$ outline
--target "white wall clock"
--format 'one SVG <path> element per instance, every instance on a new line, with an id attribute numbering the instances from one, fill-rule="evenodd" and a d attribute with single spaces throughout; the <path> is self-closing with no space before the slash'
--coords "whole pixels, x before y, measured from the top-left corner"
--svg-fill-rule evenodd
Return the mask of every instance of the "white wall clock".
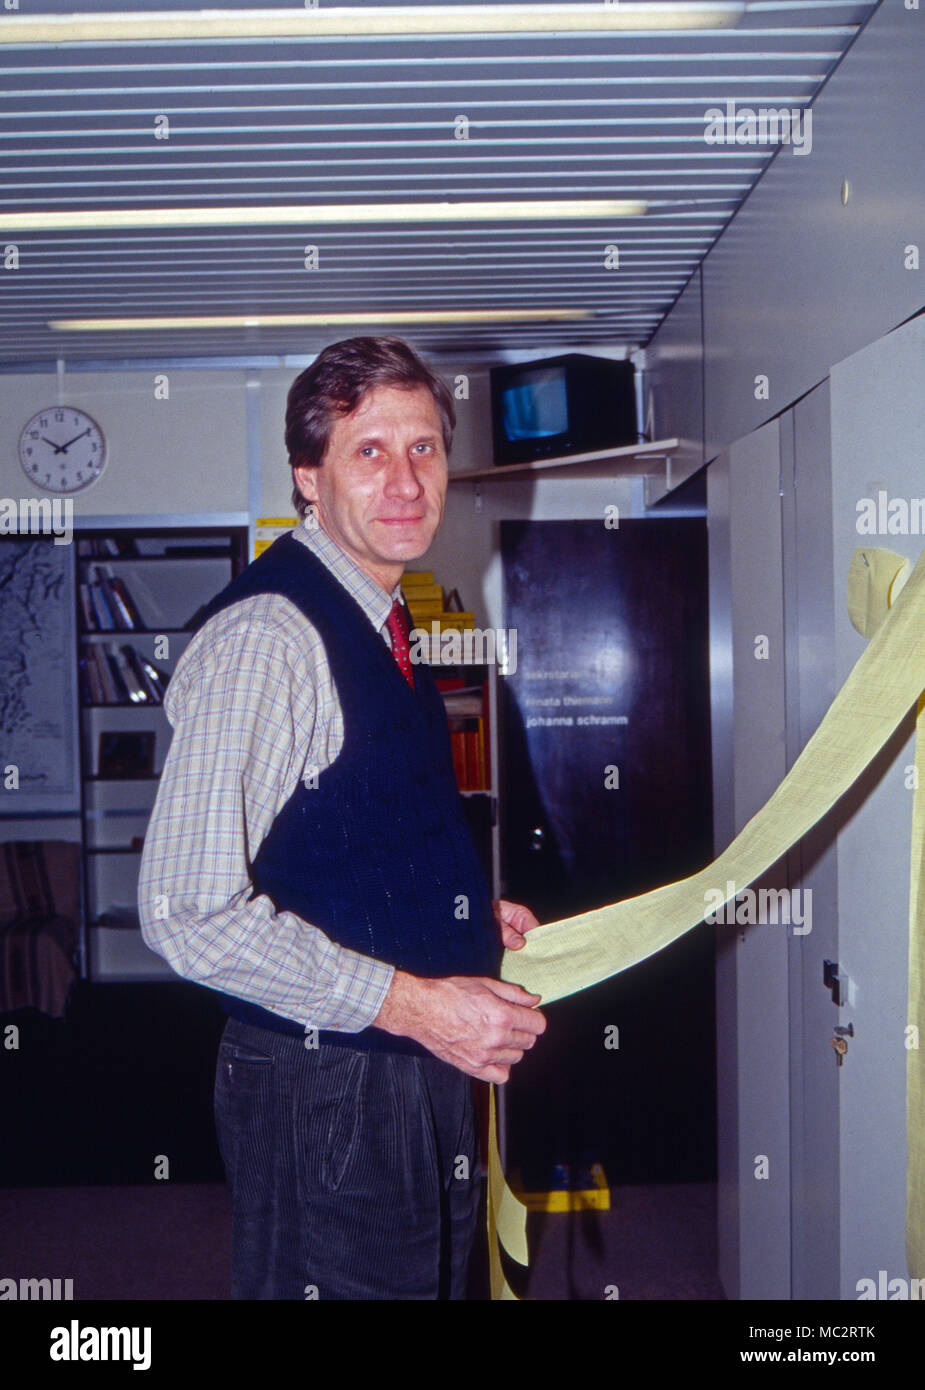
<path id="1" fill-rule="evenodd" d="M 77 492 L 96 482 L 106 463 L 106 442 L 100 426 L 84 411 L 75 407 L 62 405 L 47 408 L 36 413 L 24 426 L 19 440 L 19 457 L 21 465 L 29 480 L 48 492 L 67 494 Z"/>

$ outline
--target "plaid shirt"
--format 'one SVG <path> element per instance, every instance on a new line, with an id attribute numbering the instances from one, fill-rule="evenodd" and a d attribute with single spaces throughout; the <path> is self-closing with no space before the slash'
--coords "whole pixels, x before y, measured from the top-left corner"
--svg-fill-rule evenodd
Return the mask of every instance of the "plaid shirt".
<path id="1" fill-rule="evenodd" d="M 299 783 L 329 766 L 339 754 L 344 738 L 342 714 L 321 637 L 293 602 L 279 595 L 266 594 L 239 601 L 212 617 L 193 638 L 179 660 L 165 696 L 165 711 L 174 731 L 145 840 L 139 879 L 139 911 L 144 940 L 182 976 L 253 1002 L 304 1025 L 355 1033 L 372 1023 L 381 1008 L 395 968 L 342 947 L 291 911 L 277 912 L 267 896 L 254 896 L 249 868 L 275 818 Z M 389 595 L 357 566 L 323 530 L 300 523 L 291 533 L 323 561 L 389 642 L 385 622 L 400 586 Z"/>

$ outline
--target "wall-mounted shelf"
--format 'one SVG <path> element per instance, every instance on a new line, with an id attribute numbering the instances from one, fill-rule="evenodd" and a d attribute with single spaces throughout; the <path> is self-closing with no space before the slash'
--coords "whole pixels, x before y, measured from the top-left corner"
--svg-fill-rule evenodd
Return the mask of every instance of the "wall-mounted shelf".
<path id="1" fill-rule="evenodd" d="M 494 481 L 520 477 L 544 477 L 593 478 L 615 473 L 625 476 L 648 476 L 661 473 L 660 463 L 666 471 L 672 459 L 682 448 L 682 441 L 676 437 L 661 440 L 583 454 L 473 470 L 450 471 L 449 478 L 450 483 Z"/>

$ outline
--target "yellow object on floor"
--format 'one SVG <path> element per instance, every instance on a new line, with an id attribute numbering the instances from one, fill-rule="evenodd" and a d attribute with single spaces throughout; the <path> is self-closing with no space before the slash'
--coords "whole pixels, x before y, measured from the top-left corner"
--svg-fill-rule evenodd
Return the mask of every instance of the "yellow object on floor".
<path id="1" fill-rule="evenodd" d="M 610 1191 L 602 1165 L 594 1162 L 590 1167 L 591 1186 L 579 1189 L 563 1188 L 546 1191 L 528 1191 L 523 1188 L 519 1173 L 515 1170 L 512 1174 L 511 1187 L 514 1195 L 528 1211 L 551 1213 L 588 1210 L 610 1210 Z"/>

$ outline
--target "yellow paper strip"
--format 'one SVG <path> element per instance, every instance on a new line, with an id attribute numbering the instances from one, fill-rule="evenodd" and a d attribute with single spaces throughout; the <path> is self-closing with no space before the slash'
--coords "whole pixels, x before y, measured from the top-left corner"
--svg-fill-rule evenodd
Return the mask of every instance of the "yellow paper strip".
<path id="1" fill-rule="evenodd" d="M 496 1301 L 520 1301 L 511 1289 L 505 1277 L 501 1263 L 499 1245 L 525 1266 L 528 1261 L 526 1234 L 526 1210 L 510 1190 L 503 1173 L 497 1141 L 497 1124 L 495 1088 L 492 1084 L 490 1094 L 488 1176 L 488 1229 L 491 1300 Z"/>
<path id="2" fill-rule="evenodd" d="M 495 1089 L 492 1085 L 490 1105 L 489 1192 L 493 1215 L 503 1248 L 511 1257 L 524 1266 L 528 1264 L 528 1251 L 525 1230 L 526 1208 L 510 1189 L 504 1176 L 497 1145 L 496 1124 Z"/>
<path id="3" fill-rule="evenodd" d="M 872 760 L 915 704 L 919 711 L 915 775 L 925 777 L 925 717 L 921 700 L 925 683 L 925 551 L 910 574 L 903 556 L 874 548 L 855 551 L 849 576 L 848 609 L 855 627 L 872 638 L 803 751 L 771 797 L 713 863 L 696 874 L 643 895 L 532 930 L 522 950 L 504 953 L 501 978 L 517 982 L 547 1003 L 593 985 L 653 955 L 691 929 L 769 869 L 835 805 Z M 908 1181 L 907 1250 L 911 1277 L 925 1277 L 925 1071 L 918 1047 L 910 1047 L 907 1084 Z M 923 978 L 925 955 L 925 794 L 914 797 L 910 905 L 910 1024 L 925 1029 Z M 501 1266 L 495 1242 L 504 1212 L 504 1238 L 517 1248 L 526 1222 L 500 1195 L 501 1174 L 493 1123 L 491 1147 L 498 1168 L 494 1178 L 491 1154 L 489 1168 L 489 1228 L 493 1271 Z"/>

